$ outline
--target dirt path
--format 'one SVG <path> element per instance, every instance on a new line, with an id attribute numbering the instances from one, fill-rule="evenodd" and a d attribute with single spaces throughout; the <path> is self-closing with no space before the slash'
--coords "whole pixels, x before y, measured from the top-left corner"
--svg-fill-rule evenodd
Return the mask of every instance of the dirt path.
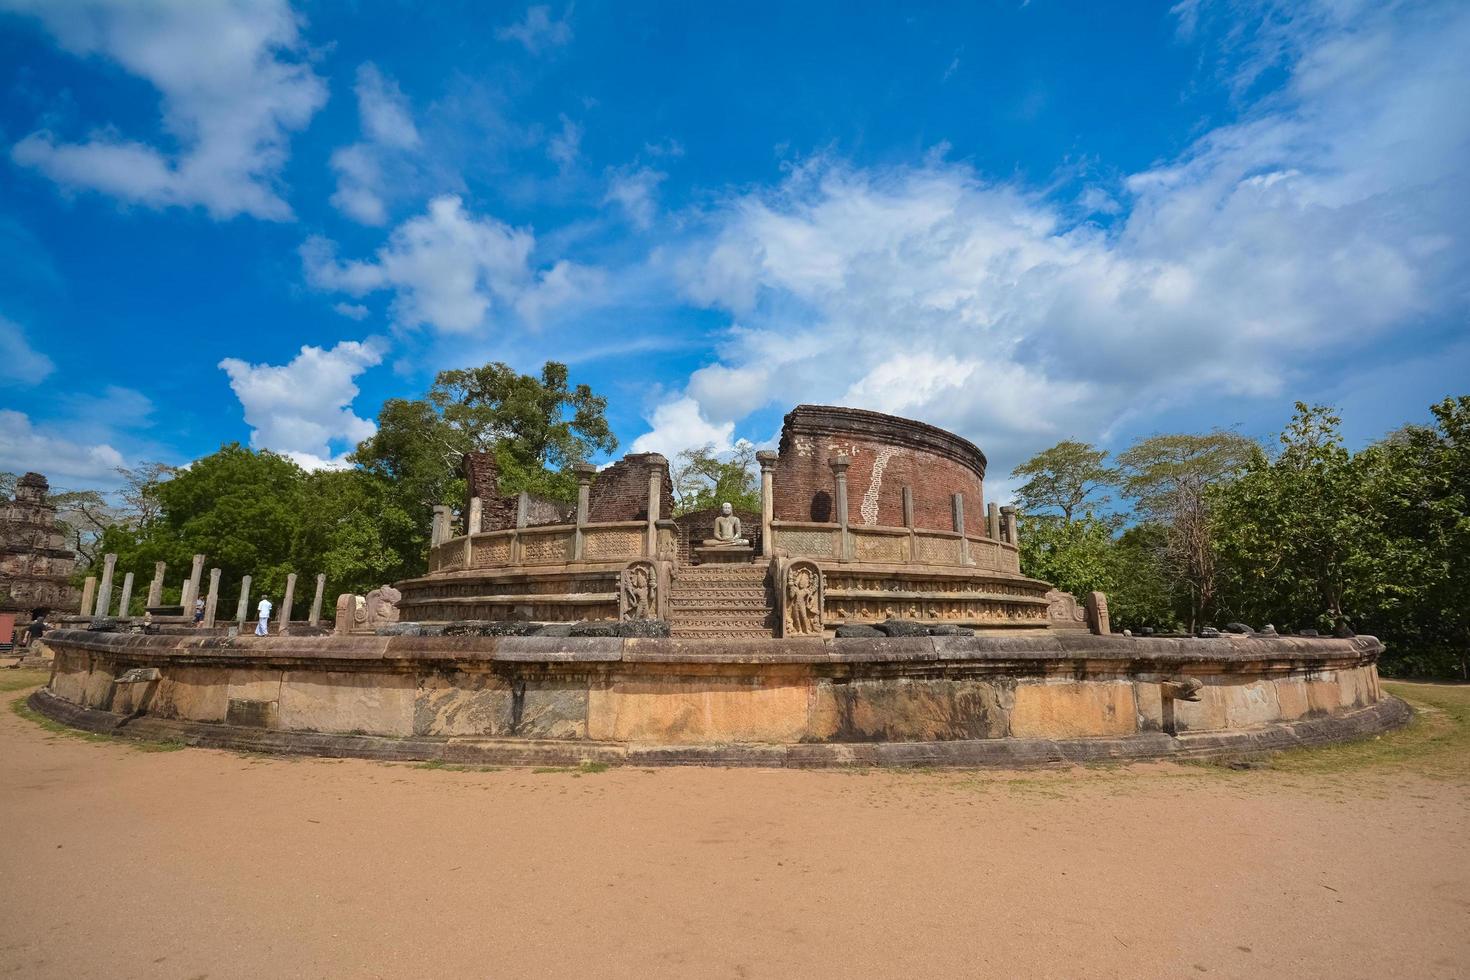
<path id="1" fill-rule="evenodd" d="M 1254 772 L 1176 765 L 1008 774 L 708 770 L 452 771 L 365 762 L 263 759 L 210 750 L 152 751 L 53 733 L 7 709 L 0 713 L 0 975 L 51 977 L 868 976 L 1140 977 L 1179 976 L 1464 977 L 1470 972 L 1470 783 L 1456 770 L 1426 778 L 1401 763 L 1315 762 Z"/>

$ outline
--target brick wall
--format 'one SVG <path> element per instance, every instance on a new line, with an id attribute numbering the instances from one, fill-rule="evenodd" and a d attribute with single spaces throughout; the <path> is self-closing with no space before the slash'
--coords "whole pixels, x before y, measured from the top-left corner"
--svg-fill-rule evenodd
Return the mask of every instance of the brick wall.
<path id="1" fill-rule="evenodd" d="M 647 520 L 649 470 L 656 469 L 662 474 L 661 517 L 668 518 L 673 514 L 673 492 L 667 459 L 658 453 L 629 454 L 600 472 L 595 477 L 590 491 L 589 522 Z"/>
<path id="2" fill-rule="evenodd" d="M 832 496 L 835 481 L 828 463 L 833 456 L 846 455 L 850 461 L 848 472 L 848 509 L 850 525 L 903 526 L 902 487 L 912 488 L 915 526 L 943 530 L 953 529 L 952 493 L 963 494 L 966 530 L 971 534 L 984 533 L 983 479 L 986 461 L 980 450 L 965 439 L 924 423 L 856 409 L 802 405 L 785 417 L 774 479 L 774 515 L 777 520 L 836 521 Z"/>
<path id="3" fill-rule="evenodd" d="M 492 452 L 471 452 L 464 455 L 463 468 L 467 486 L 467 498 L 460 514 L 469 515 L 468 499 L 477 496 L 481 497 L 482 517 L 480 531 L 493 531 L 517 527 L 518 495 L 502 496 L 499 490 L 498 466 Z M 571 523 L 575 521 L 575 505 L 534 495 L 530 495 L 527 526 L 550 524 Z"/>

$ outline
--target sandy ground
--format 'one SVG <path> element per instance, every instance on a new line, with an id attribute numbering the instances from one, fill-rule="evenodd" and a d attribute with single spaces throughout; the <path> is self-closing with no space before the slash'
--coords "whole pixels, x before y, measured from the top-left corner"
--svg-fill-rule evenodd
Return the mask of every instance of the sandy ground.
<path id="1" fill-rule="evenodd" d="M 1470 780 L 1379 767 L 1301 773 L 1167 765 L 1022 773 L 789 772 L 756 770 L 456 771 L 355 761 L 267 759 L 200 749 L 158 752 L 52 733 L 4 709 L 0 727 L 0 974 L 30 977 L 441 977 L 564 976 L 817 977 L 962 975 L 1007 977 L 1470 976 Z"/>

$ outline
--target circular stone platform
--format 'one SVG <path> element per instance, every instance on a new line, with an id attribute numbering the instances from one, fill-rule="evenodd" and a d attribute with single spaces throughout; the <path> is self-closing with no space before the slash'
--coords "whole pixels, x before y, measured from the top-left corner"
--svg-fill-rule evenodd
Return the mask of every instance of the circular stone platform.
<path id="1" fill-rule="evenodd" d="M 1273 637 L 1135 638 L 1062 631 L 1040 635 L 927 636 L 910 638 L 705 640 L 464 636 L 182 637 L 68 630 L 46 635 L 57 656 L 52 680 L 30 703 L 52 718 L 87 730 L 237 749 L 471 764 L 569 765 L 584 762 L 790 766 L 883 765 L 1010 765 L 1249 753 L 1340 740 L 1393 728 L 1408 719 L 1407 706 L 1380 693 L 1375 662 L 1383 647 L 1372 636 L 1347 639 Z"/>

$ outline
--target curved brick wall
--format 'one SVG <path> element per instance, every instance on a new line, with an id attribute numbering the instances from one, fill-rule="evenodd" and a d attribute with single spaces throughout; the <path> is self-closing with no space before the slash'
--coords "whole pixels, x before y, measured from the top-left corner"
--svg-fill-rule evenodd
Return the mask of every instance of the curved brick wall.
<path id="1" fill-rule="evenodd" d="M 836 520 L 832 497 L 834 482 L 828 460 L 839 455 L 849 456 L 848 507 L 850 525 L 903 526 L 902 490 L 905 485 L 912 489 L 915 527 L 944 530 L 953 529 L 951 495 L 963 493 L 966 530 L 971 535 L 984 534 L 984 454 L 968 440 L 924 423 L 870 411 L 829 406 L 800 405 L 785 416 L 774 480 L 774 516 L 777 520 L 826 522 Z"/>

